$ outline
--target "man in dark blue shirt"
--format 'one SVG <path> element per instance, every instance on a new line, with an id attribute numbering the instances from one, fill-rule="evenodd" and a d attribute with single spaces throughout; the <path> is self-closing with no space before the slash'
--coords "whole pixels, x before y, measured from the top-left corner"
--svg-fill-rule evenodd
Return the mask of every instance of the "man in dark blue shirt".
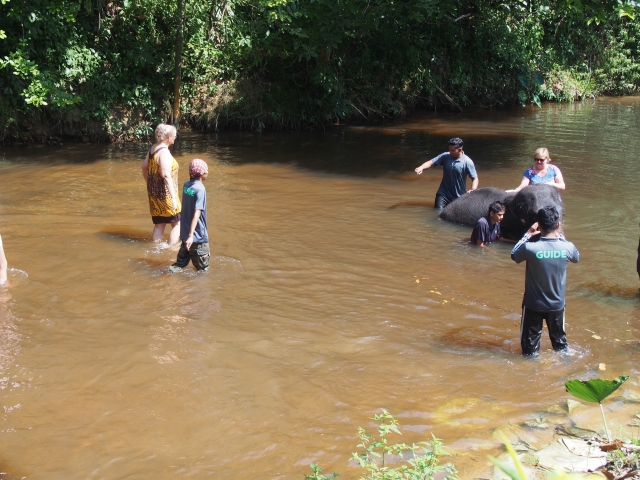
<path id="1" fill-rule="evenodd" d="M 422 174 L 423 170 L 427 169 L 434 165 L 443 165 L 443 177 L 439 188 L 436 195 L 434 208 L 443 208 L 452 201 L 466 193 L 470 193 L 478 188 L 479 181 L 476 173 L 475 166 L 472 160 L 463 153 L 463 141 L 458 137 L 449 139 L 449 153 L 445 152 L 416 168 L 415 171 L 418 175 Z M 471 189 L 467 191 L 466 186 L 466 178 L 468 175 L 472 180 Z"/>
<path id="2" fill-rule="evenodd" d="M 526 261 L 525 291 L 523 301 L 520 338 L 523 355 L 529 356 L 538 354 L 542 330 L 543 320 L 546 320 L 553 349 L 560 352 L 567 348 L 564 312 L 565 306 L 566 270 L 569 262 L 578 263 L 579 253 L 574 244 L 565 240 L 560 234 L 560 216 L 555 206 L 547 206 L 538 211 L 538 222 L 534 223 L 512 250 L 511 257 L 517 264 Z M 536 242 L 528 242 L 529 238 L 541 232 L 541 238 Z"/>
<path id="3" fill-rule="evenodd" d="M 505 212 L 505 206 L 499 201 L 495 201 L 489 206 L 488 215 L 485 217 L 481 217 L 477 222 L 472 233 L 470 241 L 472 244 L 483 247 L 487 244 L 495 241 L 502 237 L 501 233 L 500 222 L 504 216 Z"/>

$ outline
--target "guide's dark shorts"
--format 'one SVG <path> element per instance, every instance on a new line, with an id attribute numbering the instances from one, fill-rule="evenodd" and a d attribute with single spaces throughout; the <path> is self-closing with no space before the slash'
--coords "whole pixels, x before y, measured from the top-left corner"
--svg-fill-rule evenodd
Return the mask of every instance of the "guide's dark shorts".
<path id="1" fill-rule="evenodd" d="M 170 224 L 179 222 L 181 218 L 181 213 L 177 213 L 176 215 L 170 216 L 152 216 L 152 221 L 154 225 L 161 224 Z"/>
<path id="2" fill-rule="evenodd" d="M 182 241 L 177 257 L 176 261 L 169 269 L 170 272 L 175 271 L 179 268 L 183 268 L 187 266 L 190 260 L 197 270 L 204 270 L 208 268 L 210 263 L 210 251 L 208 242 L 197 243 L 193 243 L 188 251 L 184 241 Z"/>

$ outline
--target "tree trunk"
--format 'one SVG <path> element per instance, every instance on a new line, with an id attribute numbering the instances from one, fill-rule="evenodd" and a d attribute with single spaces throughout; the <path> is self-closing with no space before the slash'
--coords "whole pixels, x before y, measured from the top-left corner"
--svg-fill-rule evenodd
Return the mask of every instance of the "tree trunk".
<path id="1" fill-rule="evenodd" d="M 178 0 L 178 23 L 177 36 L 175 50 L 175 70 L 174 93 L 174 98 L 172 114 L 174 126 L 179 130 L 180 118 L 180 102 L 181 98 L 180 94 L 181 82 L 181 68 L 183 44 L 183 4 L 185 0 Z"/>

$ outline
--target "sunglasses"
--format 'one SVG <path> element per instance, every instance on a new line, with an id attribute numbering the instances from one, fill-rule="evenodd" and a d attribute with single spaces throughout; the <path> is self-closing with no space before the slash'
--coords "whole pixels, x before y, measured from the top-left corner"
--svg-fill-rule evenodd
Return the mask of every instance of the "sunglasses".
<path id="1" fill-rule="evenodd" d="M 537 162 L 544 162 L 548 159 L 544 158 L 535 158 L 533 159 Z"/>

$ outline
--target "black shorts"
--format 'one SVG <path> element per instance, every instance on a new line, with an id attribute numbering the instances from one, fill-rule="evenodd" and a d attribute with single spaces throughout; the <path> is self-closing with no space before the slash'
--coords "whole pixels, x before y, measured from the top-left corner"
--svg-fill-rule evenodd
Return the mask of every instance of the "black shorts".
<path id="1" fill-rule="evenodd" d="M 541 312 L 534 311 L 523 306 L 521 321 L 521 341 L 522 353 L 527 356 L 534 355 L 538 353 L 540 346 L 540 342 L 544 320 L 546 320 L 550 338 L 554 350 L 559 351 L 563 351 L 567 349 L 567 343 L 565 329 L 565 310 Z"/>
<path id="2" fill-rule="evenodd" d="M 170 216 L 152 216 L 152 221 L 154 225 L 161 224 L 171 224 L 179 222 L 181 218 L 181 214 L 177 213 L 176 215 Z"/>
<path id="3" fill-rule="evenodd" d="M 187 249 L 184 241 L 182 241 L 177 257 L 176 262 L 170 267 L 170 271 L 172 272 L 185 267 L 188 265 L 189 261 L 191 261 L 197 270 L 205 270 L 209 267 L 210 257 L 209 242 L 196 243 L 192 243 L 190 249 Z"/>

